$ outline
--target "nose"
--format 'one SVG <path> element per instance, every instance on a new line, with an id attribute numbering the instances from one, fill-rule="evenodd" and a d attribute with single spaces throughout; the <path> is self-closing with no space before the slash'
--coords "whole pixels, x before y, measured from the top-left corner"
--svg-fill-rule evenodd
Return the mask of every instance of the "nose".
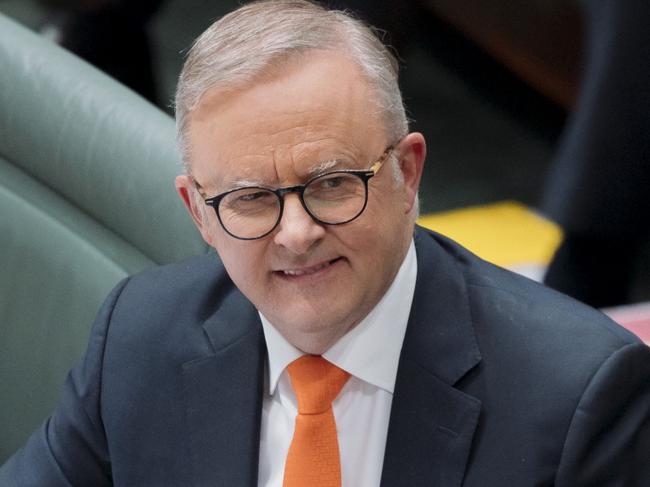
<path id="1" fill-rule="evenodd" d="M 282 217 L 277 230 L 274 235 L 274 243 L 283 247 L 297 255 L 301 255 L 306 253 L 316 245 L 323 237 L 325 233 L 324 227 L 311 218 L 303 206 L 297 194 L 293 193 L 284 195 L 284 208 Z"/>

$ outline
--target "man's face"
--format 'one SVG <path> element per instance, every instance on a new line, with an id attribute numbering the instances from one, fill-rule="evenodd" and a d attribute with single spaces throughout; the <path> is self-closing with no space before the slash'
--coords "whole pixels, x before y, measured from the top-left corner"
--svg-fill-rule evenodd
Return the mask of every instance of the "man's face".
<path id="1" fill-rule="evenodd" d="M 368 203 L 364 212 L 354 221 L 337 226 L 317 224 L 305 211 L 295 193 L 286 195 L 282 220 L 271 234 L 259 240 L 245 241 L 230 237 L 220 225 L 212 208 L 198 208 L 192 193 L 194 189 L 190 177 L 178 176 L 177 186 L 206 241 L 216 249 L 234 283 L 271 322 L 289 342 L 308 353 L 322 353 L 359 321 L 376 305 L 394 278 L 410 242 L 413 222 L 412 211 L 424 157 L 424 142 L 420 134 L 411 134 L 397 147 L 405 183 L 396 182 L 389 162 L 369 181 Z M 311 52 L 244 89 L 228 93 L 214 89 L 207 92 L 190 118 L 189 136 L 193 177 L 204 188 L 206 196 L 213 196 L 245 183 L 277 188 L 306 182 L 320 163 L 337 160 L 336 169 L 368 169 L 395 140 L 388 140 L 382 121 L 372 100 L 373 94 L 355 64 L 338 54 Z"/>

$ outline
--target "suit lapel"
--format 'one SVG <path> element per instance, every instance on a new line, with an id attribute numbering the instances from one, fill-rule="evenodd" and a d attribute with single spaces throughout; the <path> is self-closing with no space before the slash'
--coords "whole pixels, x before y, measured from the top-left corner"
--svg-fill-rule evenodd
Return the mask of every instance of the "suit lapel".
<path id="1" fill-rule="evenodd" d="M 190 438 L 190 457 L 194 486 L 257 486 L 257 480 L 264 363 L 266 354 L 262 330 L 256 310 L 234 287 L 220 305 L 219 309 L 203 326 L 212 347 L 213 353 L 185 363 L 182 371 L 185 385 L 186 413 Z"/>
<path id="2" fill-rule="evenodd" d="M 392 407 L 382 477 L 382 487 L 408 486 L 443 486 L 448 487 L 461 485 L 481 407 L 479 400 L 453 387 L 459 380 L 480 362 L 480 353 L 474 336 L 464 278 L 457 264 L 426 231 L 417 229 L 415 239 L 418 262 L 418 274 L 414 298 L 399 365 Z"/>

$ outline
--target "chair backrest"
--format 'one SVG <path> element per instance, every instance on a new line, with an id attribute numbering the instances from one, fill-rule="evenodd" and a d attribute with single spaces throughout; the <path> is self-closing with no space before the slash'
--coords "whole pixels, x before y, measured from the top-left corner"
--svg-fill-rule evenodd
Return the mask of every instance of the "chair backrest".
<path id="1" fill-rule="evenodd" d="M 173 261 L 208 251 L 174 191 L 173 178 L 181 169 L 174 145 L 174 126 L 171 118 L 126 88 L 64 50 L 0 15 L 0 464 L 27 438 L 54 406 L 67 371 L 82 354 L 94 316 L 107 293 L 122 278 L 149 266 Z"/>

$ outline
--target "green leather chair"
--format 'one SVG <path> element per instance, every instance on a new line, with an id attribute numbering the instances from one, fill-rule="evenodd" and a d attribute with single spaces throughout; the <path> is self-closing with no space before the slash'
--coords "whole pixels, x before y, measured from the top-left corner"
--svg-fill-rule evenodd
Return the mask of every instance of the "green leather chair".
<path id="1" fill-rule="evenodd" d="M 148 267 L 208 251 L 174 191 L 173 178 L 182 169 L 174 147 L 174 125 L 171 118 L 132 92 L 64 50 L 0 15 L 0 464 L 17 449 L 52 410 L 68 370 L 82 355 L 93 318 L 106 294 L 120 279 Z"/>

